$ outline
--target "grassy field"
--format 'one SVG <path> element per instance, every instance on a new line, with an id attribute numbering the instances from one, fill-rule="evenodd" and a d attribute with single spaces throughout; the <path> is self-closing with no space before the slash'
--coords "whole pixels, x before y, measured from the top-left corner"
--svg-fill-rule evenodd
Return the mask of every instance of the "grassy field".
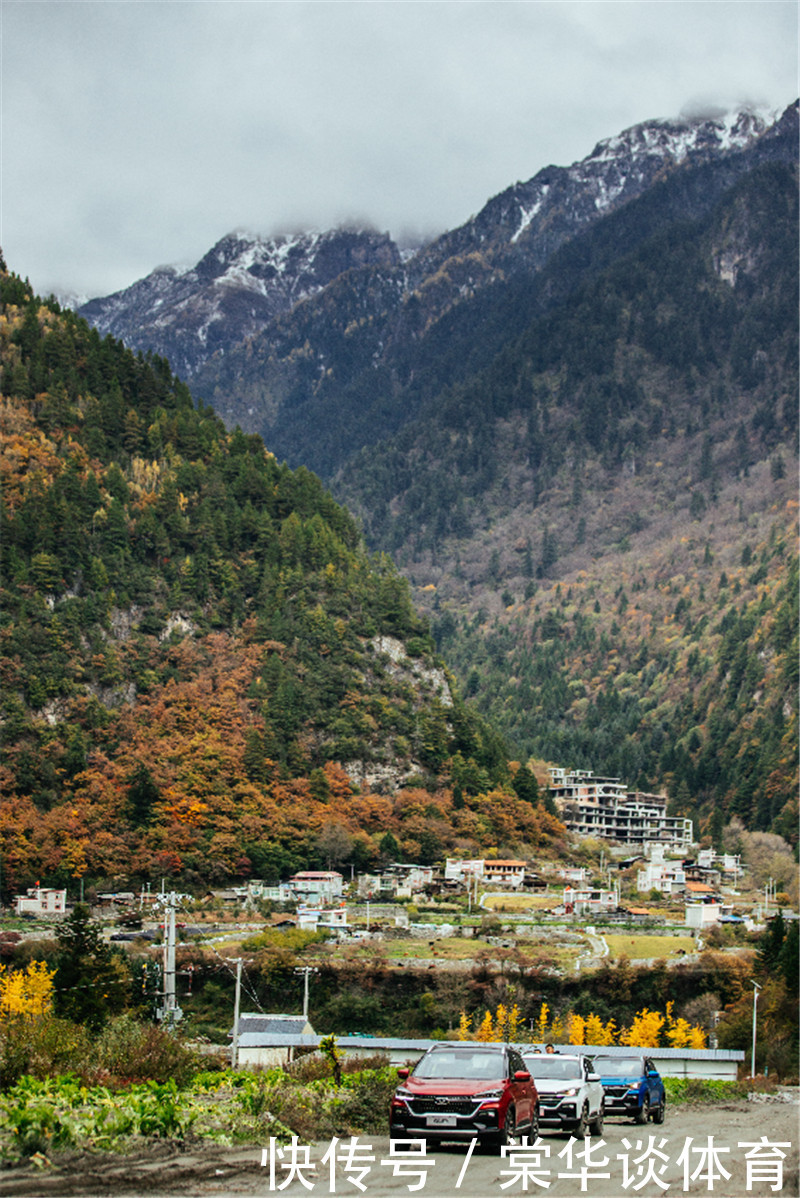
<path id="1" fill-rule="evenodd" d="M 453 936 L 445 938 L 437 938 L 431 943 L 428 939 L 420 938 L 396 939 L 381 941 L 367 941 L 359 944 L 343 946 L 337 955 L 343 958 L 366 959 L 380 955 L 390 961 L 400 959 L 428 959 L 435 957 L 444 960 L 467 960 L 485 953 L 491 955 L 493 947 L 484 940 L 478 938 Z"/>
<path id="2" fill-rule="evenodd" d="M 493 894 L 486 897 L 483 904 L 483 909 L 498 913 L 519 913 L 531 910 L 545 909 L 558 905 L 562 896 L 553 894 L 548 895 L 540 894 L 533 895 L 525 894 L 511 894 L 505 895 Z"/>
<path id="3" fill-rule="evenodd" d="M 632 960 L 656 958 L 668 959 L 678 955 L 682 952 L 689 953 L 696 951 L 695 940 L 689 936 L 659 936 L 643 934 L 642 935 L 621 934 L 604 934 L 604 938 L 609 947 L 609 956 L 613 961 L 625 955 Z"/>
<path id="4" fill-rule="evenodd" d="M 586 951 L 586 945 L 540 944 L 524 940 L 518 941 L 514 950 L 497 947 L 480 938 L 449 937 L 435 940 L 432 945 L 427 939 L 401 939 L 342 946 L 335 954 L 339 960 L 369 960 L 384 959 L 389 965 L 401 961 L 435 960 L 442 961 L 471 961 L 483 956 L 495 959 L 508 956 L 510 952 L 527 965 L 538 963 L 551 964 L 563 969 L 571 969 L 578 954 Z"/>

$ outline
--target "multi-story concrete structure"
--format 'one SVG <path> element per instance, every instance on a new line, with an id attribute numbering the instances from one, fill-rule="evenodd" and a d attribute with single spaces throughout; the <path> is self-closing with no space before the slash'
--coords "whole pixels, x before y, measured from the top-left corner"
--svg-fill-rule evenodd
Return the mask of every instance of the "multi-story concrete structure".
<path id="1" fill-rule="evenodd" d="M 591 771 L 570 771 L 560 768 L 550 768 L 550 791 L 559 810 L 559 815 L 569 830 L 581 836 L 593 836 L 642 847 L 648 842 L 658 842 L 678 852 L 688 851 L 692 844 L 692 820 L 687 818 L 668 816 L 666 812 L 667 800 L 665 796 L 638 792 L 629 795 L 626 785 L 616 778 L 595 777 Z"/>

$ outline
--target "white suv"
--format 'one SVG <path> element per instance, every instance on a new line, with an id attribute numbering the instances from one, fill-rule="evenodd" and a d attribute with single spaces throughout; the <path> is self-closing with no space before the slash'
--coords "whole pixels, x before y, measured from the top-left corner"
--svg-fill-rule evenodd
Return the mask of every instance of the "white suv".
<path id="1" fill-rule="evenodd" d="M 572 1132 L 580 1138 L 590 1134 L 598 1135 L 602 1133 L 604 1118 L 604 1089 L 599 1075 L 594 1072 L 591 1059 L 578 1055 L 522 1051 L 525 1064 L 535 1082 L 539 1097 L 539 1122 L 542 1128 L 549 1126 Z"/>

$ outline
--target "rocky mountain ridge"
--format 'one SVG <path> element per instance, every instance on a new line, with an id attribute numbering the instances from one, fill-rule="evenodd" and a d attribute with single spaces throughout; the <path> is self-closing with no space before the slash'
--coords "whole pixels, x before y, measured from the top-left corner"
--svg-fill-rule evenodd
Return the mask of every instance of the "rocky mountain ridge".
<path id="1" fill-rule="evenodd" d="M 516 183 L 488 201 L 478 215 L 414 253 L 401 252 L 389 235 L 353 228 L 266 238 L 234 232 L 223 238 L 193 268 L 161 267 L 129 288 L 82 305 L 77 311 L 101 332 L 114 334 L 133 348 L 166 356 L 178 374 L 189 379 L 251 338 L 266 337 L 279 349 L 287 317 L 300 303 L 317 298 L 336 281 L 355 272 L 353 284 L 366 294 L 358 320 L 408 317 L 407 305 L 423 296 L 426 324 L 503 273 L 540 269 L 561 245 L 602 217 L 624 205 L 675 169 L 763 145 L 763 152 L 797 120 L 789 108 L 778 120 L 748 110 L 719 118 L 647 121 L 599 143 L 587 158 L 568 167 L 548 166 L 524 183 Z M 260 430 L 257 402 L 252 416 L 234 399 L 223 418 Z M 375 271 L 392 276 L 388 297 L 378 288 L 379 307 L 371 307 L 370 276 Z M 387 346 L 386 336 L 368 348 L 369 357 L 379 361 Z"/>
<path id="2" fill-rule="evenodd" d="M 478 215 L 457 229 L 444 235 L 418 255 L 414 267 L 423 274 L 428 273 L 451 257 L 472 251 L 488 254 L 506 269 L 521 266 L 540 268 L 558 246 L 570 236 L 639 195 L 672 170 L 683 165 L 699 165 L 727 153 L 749 149 L 773 130 L 778 134 L 781 121 L 791 118 L 745 110 L 721 117 L 675 120 L 660 119 L 643 122 L 600 142 L 586 158 L 567 167 L 547 166 L 526 182 L 514 184 L 488 202 Z"/>
<path id="3" fill-rule="evenodd" d="M 190 376 L 213 355 L 254 335 L 276 316 L 320 292 L 330 282 L 349 270 L 371 266 L 399 266 L 401 254 L 388 236 L 370 231 L 343 228 L 324 232 L 314 231 L 266 238 L 237 231 L 222 238 L 194 267 L 163 266 L 125 290 L 104 298 L 93 299 L 79 308 L 79 313 L 102 333 L 110 333 L 137 349 L 150 350 L 168 358 L 179 375 Z"/>

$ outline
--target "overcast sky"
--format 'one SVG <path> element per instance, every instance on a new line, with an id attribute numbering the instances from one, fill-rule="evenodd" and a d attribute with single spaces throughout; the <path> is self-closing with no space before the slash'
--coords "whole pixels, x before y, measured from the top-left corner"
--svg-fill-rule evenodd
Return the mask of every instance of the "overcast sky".
<path id="1" fill-rule="evenodd" d="M 232 0 L 2 0 L 2 173 L 0 177 L 0 240 L 9 268 L 30 279 L 36 290 L 105 294 L 128 285 L 162 263 L 197 261 L 219 238 L 237 227 L 261 233 L 363 220 L 397 236 L 435 233 L 461 224 L 493 195 L 551 163 L 566 165 L 587 155 L 598 141 L 646 118 L 676 116 L 683 110 L 752 103 L 783 110 L 798 94 L 797 3 L 763 0 L 502 3 L 368 2 L 281 3 Z"/>

